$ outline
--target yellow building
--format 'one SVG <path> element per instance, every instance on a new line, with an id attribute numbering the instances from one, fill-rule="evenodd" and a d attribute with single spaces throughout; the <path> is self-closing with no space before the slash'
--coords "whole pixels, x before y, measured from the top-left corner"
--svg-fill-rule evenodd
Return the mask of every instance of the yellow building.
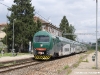
<path id="1" fill-rule="evenodd" d="M 0 40 L 5 37 L 6 33 L 2 31 L 7 24 L 6 23 L 2 23 L 1 25 L 0 23 Z"/>

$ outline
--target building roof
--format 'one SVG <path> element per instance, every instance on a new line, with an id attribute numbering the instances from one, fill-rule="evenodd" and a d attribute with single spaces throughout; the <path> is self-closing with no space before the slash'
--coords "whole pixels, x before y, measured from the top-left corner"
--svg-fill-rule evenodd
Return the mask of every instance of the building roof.
<path id="1" fill-rule="evenodd" d="M 1 23 L 0 26 L 6 26 L 8 24 L 4 23 Z"/>
<path id="2" fill-rule="evenodd" d="M 36 16 L 34 16 L 34 21 L 37 22 L 37 20 L 40 20 L 41 23 L 50 23 Z"/>
<path id="3" fill-rule="evenodd" d="M 47 25 L 60 31 L 62 31 L 60 29 L 51 23 L 44 20 L 39 17 L 35 16 L 34 17 L 34 21 L 37 22 L 37 20 L 40 20 L 41 23 L 45 25 Z"/>

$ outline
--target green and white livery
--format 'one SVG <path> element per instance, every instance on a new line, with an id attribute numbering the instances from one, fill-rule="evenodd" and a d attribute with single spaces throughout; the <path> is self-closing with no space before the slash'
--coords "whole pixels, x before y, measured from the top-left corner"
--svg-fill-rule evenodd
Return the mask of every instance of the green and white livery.
<path id="1" fill-rule="evenodd" d="M 36 59 L 50 59 L 50 57 L 57 57 L 61 56 L 68 55 L 75 53 L 85 52 L 87 50 L 85 44 L 79 43 L 80 42 L 70 40 L 63 37 L 55 36 L 50 34 L 49 32 L 45 31 L 40 31 L 36 33 L 33 38 L 33 47 L 34 51 L 33 49 L 34 57 Z"/>

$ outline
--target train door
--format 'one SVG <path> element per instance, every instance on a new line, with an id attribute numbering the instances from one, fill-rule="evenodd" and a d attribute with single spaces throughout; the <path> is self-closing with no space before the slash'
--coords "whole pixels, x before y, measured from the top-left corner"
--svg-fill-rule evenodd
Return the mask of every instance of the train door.
<path id="1" fill-rule="evenodd" d="M 75 43 L 73 46 L 73 53 L 75 53 Z"/>
<path id="2" fill-rule="evenodd" d="M 61 41 L 60 46 L 59 56 L 62 56 L 63 54 L 63 43 Z"/>
<path id="3" fill-rule="evenodd" d="M 63 46 L 63 53 L 62 51 L 63 55 L 69 55 L 70 53 L 70 44 L 67 44 Z"/>
<path id="4" fill-rule="evenodd" d="M 74 49 L 73 48 L 73 44 L 71 44 L 71 53 L 73 53 Z"/>
<path id="5" fill-rule="evenodd" d="M 81 52 L 80 51 L 80 46 L 78 44 L 77 53 Z"/>

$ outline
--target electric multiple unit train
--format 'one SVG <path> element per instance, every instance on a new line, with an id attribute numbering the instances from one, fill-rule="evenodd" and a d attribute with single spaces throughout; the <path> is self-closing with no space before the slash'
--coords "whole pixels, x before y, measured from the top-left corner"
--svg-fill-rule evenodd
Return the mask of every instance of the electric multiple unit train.
<path id="1" fill-rule="evenodd" d="M 37 59 L 50 59 L 52 57 L 56 57 L 68 55 L 75 53 L 78 53 L 87 51 L 87 48 L 85 44 L 75 41 L 73 41 L 69 39 L 62 37 L 51 35 L 49 32 L 45 31 L 40 31 L 36 33 L 33 38 L 33 50 L 34 58 Z"/>

